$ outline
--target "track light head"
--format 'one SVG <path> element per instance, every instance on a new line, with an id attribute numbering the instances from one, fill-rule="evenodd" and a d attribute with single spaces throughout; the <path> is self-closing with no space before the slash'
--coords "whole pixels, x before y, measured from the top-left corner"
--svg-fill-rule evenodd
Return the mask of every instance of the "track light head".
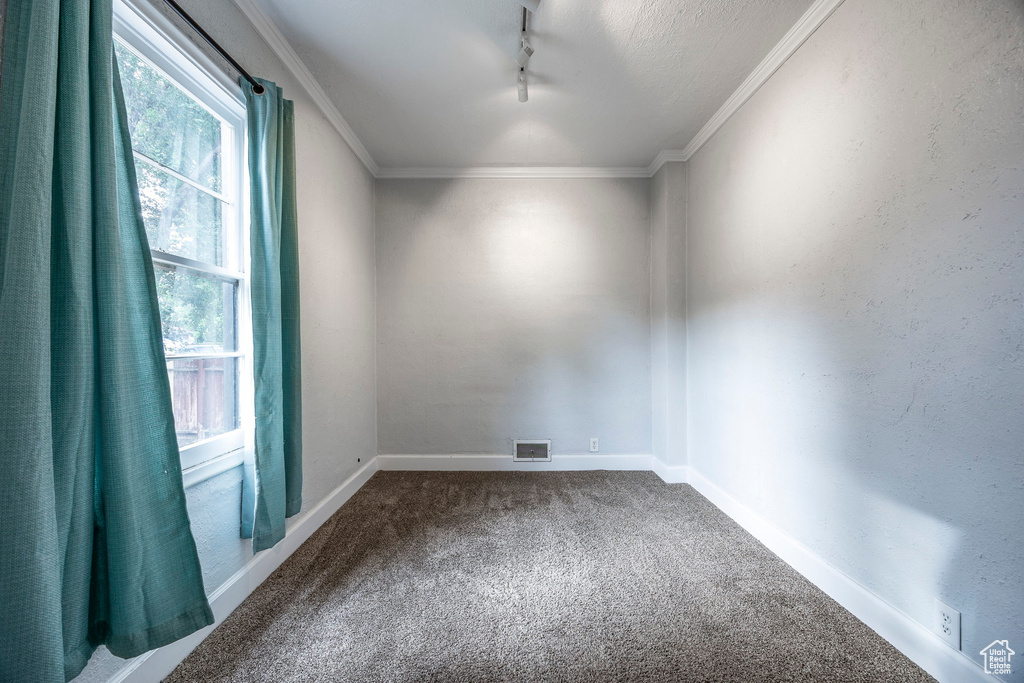
<path id="1" fill-rule="evenodd" d="M 531 46 L 525 33 L 524 32 L 521 42 L 521 48 L 515 59 L 519 66 L 524 69 L 527 67 L 530 57 L 534 54 L 535 50 Z"/>
<path id="2" fill-rule="evenodd" d="M 539 8 L 540 0 L 520 0 L 521 5 L 532 12 L 536 12 Z"/>
<path id="3" fill-rule="evenodd" d="M 518 76 L 518 96 L 519 102 L 524 103 L 528 101 L 527 78 L 525 70 L 521 69 Z"/>

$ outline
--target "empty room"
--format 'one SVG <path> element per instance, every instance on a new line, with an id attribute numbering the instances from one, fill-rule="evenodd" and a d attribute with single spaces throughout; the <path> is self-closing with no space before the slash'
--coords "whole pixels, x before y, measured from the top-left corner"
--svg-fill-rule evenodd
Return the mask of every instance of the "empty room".
<path id="1" fill-rule="evenodd" d="M 1024 682 L 1024 1 L 1007 0 L 0 0 L 0 683 L 413 682 Z"/>

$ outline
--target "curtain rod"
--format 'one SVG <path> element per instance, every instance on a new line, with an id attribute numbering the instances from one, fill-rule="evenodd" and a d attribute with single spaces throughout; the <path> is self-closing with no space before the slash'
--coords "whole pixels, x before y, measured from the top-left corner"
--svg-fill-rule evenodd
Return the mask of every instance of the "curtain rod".
<path id="1" fill-rule="evenodd" d="M 227 53 L 196 21 L 179 6 L 175 0 L 163 0 L 167 5 L 198 34 L 246 80 L 252 85 L 254 93 L 258 95 L 265 93 L 264 87 L 260 84 Z"/>

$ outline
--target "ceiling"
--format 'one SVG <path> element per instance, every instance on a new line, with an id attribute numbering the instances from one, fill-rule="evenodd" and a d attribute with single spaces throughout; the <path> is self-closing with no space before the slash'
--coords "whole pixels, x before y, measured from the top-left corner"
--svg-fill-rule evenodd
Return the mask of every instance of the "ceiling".
<path id="1" fill-rule="evenodd" d="M 644 167 L 662 150 L 681 150 L 812 4 L 812 0 L 545 0 L 530 21 L 532 42 L 536 52 L 529 65 L 529 102 L 518 103 L 516 83 L 521 4 L 510 0 L 258 0 L 381 168 L 462 168 L 488 166 Z"/>

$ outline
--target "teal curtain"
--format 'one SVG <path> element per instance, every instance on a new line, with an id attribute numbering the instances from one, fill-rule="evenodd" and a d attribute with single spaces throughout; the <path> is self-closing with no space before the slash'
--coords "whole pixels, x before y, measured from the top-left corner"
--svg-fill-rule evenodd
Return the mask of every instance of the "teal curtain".
<path id="1" fill-rule="evenodd" d="M 251 220 L 251 291 L 254 349 L 255 415 L 255 462 L 246 467 L 241 530 L 243 537 L 253 537 L 253 553 L 273 546 L 285 536 L 285 519 L 299 512 L 301 505 L 302 475 L 299 282 L 294 129 L 294 105 L 273 82 L 256 79 L 264 88 L 263 94 L 256 94 L 249 83 L 242 81 L 247 103 Z"/>
<path id="2" fill-rule="evenodd" d="M 186 509 L 166 371 L 154 276 L 142 220 L 122 93 L 113 53 L 111 0 L 11 0 L 6 21 L 0 112 L 0 559 L 0 680 L 46 682 L 69 680 L 82 670 L 96 646 L 104 643 L 116 655 L 128 658 L 175 640 L 213 622 Z"/>

